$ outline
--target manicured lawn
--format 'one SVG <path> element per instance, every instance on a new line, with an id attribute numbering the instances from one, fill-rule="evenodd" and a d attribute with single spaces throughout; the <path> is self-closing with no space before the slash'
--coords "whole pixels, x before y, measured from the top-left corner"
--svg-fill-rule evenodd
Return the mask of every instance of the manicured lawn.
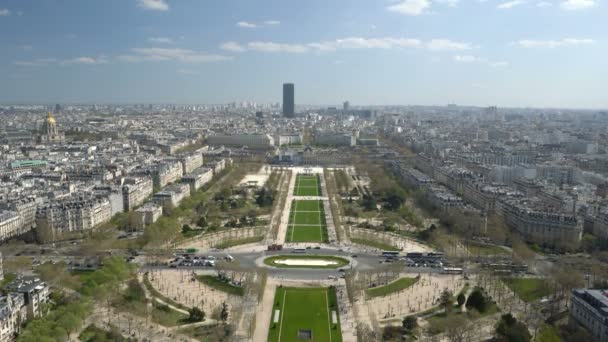
<path id="1" fill-rule="evenodd" d="M 325 220 L 325 214 L 322 201 L 314 200 L 294 200 L 291 207 L 290 219 L 286 237 L 286 242 L 328 242 L 328 237 L 327 228 Z"/>
<path id="2" fill-rule="evenodd" d="M 219 243 L 214 246 L 214 248 L 223 249 L 245 244 L 254 243 L 262 241 L 264 238 L 264 236 L 255 236 L 253 237 L 230 240 Z"/>
<path id="3" fill-rule="evenodd" d="M 548 284 L 544 279 L 534 278 L 502 278 L 503 282 L 521 299 L 526 302 L 534 301 L 551 294 L 551 291 Z"/>
<path id="4" fill-rule="evenodd" d="M 404 277 L 385 285 L 372 288 L 366 290 L 366 293 L 371 297 L 385 296 L 405 289 L 411 286 L 417 282 L 419 278 L 412 278 Z"/>
<path id="5" fill-rule="evenodd" d="M 400 249 L 392 245 L 387 244 L 382 242 L 364 239 L 356 238 L 351 238 L 351 242 L 356 244 L 368 246 L 382 250 L 387 251 L 400 251 Z"/>
<path id="6" fill-rule="evenodd" d="M 322 202 L 318 200 L 294 200 L 292 204 L 293 209 L 298 211 L 309 212 L 317 212 L 322 210 Z"/>
<path id="7" fill-rule="evenodd" d="M 296 211 L 294 214 L 294 222 L 295 224 L 304 225 L 317 225 L 321 224 L 321 216 L 320 218 L 321 213 L 320 211 L 310 212 L 306 212 Z"/>
<path id="8" fill-rule="evenodd" d="M 471 242 L 467 241 L 466 246 L 469 252 L 474 256 L 502 255 L 511 254 L 506 250 L 499 246 L 484 244 L 476 242 Z"/>
<path id="9" fill-rule="evenodd" d="M 185 324 L 188 316 L 172 309 L 165 305 L 154 302 L 153 305 L 153 309 L 151 313 L 152 319 L 155 322 L 167 327 L 171 327 L 183 324 Z"/>
<path id="10" fill-rule="evenodd" d="M 244 290 L 242 287 L 233 285 L 225 281 L 220 279 L 216 276 L 206 275 L 197 276 L 197 279 L 206 285 L 217 290 L 228 293 L 233 295 L 242 296 L 244 295 Z"/>
<path id="11" fill-rule="evenodd" d="M 310 255 L 279 255 L 275 256 L 272 256 L 265 259 L 264 262 L 267 265 L 279 268 L 302 268 L 325 269 L 334 269 L 339 268 L 345 266 L 349 264 L 349 260 L 339 257 L 332 256 Z M 336 262 L 336 264 L 329 265 L 323 266 L 299 265 L 293 265 L 277 264 L 276 261 L 286 260 L 287 259 L 294 259 L 317 260 L 323 260 Z"/>
<path id="12" fill-rule="evenodd" d="M 311 225 L 313 226 L 305 225 L 297 225 L 299 226 L 289 225 L 287 233 L 289 237 L 289 242 L 311 242 L 315 241 L 320 242 L 327 240 L 326 233 L 326 229 L 319 225 Z"/>
<path id="13" fill-rule="evenodd" d="M 294 196 L 321 196 L 320 184 L 319 175 L 298 175 L 296 179 L 296 185 L 294 189 Z"/>
<path id="14" fill-rule="evenodd" d="M 279 287 L 276 291 L 271 323 L 268 338 L 268 342 L 299 342 L 303 340 L 299 336 L 300 331 L 309 331 L 311 334 L 309 341 L 330 342 L 342 342 L 339 318 L 339 312 L 334 288 L 295 288 Z M 276 309 L 279 310 L 278 321 L 274 323 Z M 334 312 L 336 319 L 336 324 L 332 322 Z"/>

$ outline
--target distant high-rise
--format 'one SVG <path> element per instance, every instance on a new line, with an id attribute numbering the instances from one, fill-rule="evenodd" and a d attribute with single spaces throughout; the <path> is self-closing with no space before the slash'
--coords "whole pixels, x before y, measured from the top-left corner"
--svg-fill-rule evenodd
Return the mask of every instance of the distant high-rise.
<path id="1" fill-rule="evenodd" d="M 345 101 L 343 104 L 343 110 L 347 111 L 348 110 L 350 109 L 350 105 L 349 101 Z"/>
<path id="2" fill-rule="evenodd" d="M 294 117 L 295 109 L 295 105 L 294 84 L 292 83 L 283 83 L 283 115 L 286 117 Z"/>

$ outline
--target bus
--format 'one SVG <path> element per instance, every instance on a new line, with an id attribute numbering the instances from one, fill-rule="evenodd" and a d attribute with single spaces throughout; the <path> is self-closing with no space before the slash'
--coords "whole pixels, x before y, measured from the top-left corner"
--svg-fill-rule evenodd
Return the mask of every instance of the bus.
<path id="1" fill-rule="evenodd" d="M 306 249 L 304 248 L 295 248 L 293 251 L 293 253 L 306 253 Z"/>
<path id="2" fill-rule="evenodd" d="M 381 256 L 384 257 L 392 257 L 390 258 L 398 257 L 399 255 L 399 251 L 382 251 Z"/>
<path id="3" fill-rule="evenodd" d="M 442 269 L 442 273 L 445 274 L 461 274 L 463 273 L 463 269 L 462 268 L 452 267 L 445 267 Z"/>
<path id="4" fill-rule="evenodd" d="M 428 258 L 433 259 L 442 259 L 444 257 L 444 253 L 440 252 L 429 252 L 427 255 Z"/>

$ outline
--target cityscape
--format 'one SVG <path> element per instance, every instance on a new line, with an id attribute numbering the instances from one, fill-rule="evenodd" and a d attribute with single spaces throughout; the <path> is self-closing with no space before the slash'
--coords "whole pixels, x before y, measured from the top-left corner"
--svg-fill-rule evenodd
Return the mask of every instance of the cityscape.
<path id="1" fill-rule="evenodd" d="M 557 342 L 608 341 L 608 102 L 600 89 L 606 68 L 595 58 L 608 50 L 595 36 L 608 33 L 594 24 L 606 4 L 593 0 L 477 2 L 497 22 L 514 11 L 544 11 L 540 24 L 577 23 L 579 38 L 516 40 L 492 27 L 478 35 L 479 44 L 426 36 L 438 28 L 437 18 L 455 25 L 468 22 L 457 14 L 473 5 L 457 1 L 404 0 L 380 2 L 349 0 L 343 12 L 327 19 L 323 6 L 334 9 L 335 3 L 287 4 L 272 0 L 257 7 L 234 0 L 215 5 L 195 1 L 143 0 L 73 3 L 72 1 L 0 1 L 0 37 L 9 38 L 0 67 L 5 72 L 0 98 L 0 341 L 52 341 L 367 342 L 434 341 Z M 525 53 L 530 62 L 523 68 L 518 53 L 504 52 L 504 59 L 491 56 L 505 49 L 547 49 L 554 59 Z M 364 25 L 371 33 L 394 29 L 383 38 L 353 36 Z M 511 40 L 499 49 L 483 41 L 489 36 Z M 400 38 L 397 22 L 422 38 Z M 291 36 L 310 43 L 271 42 Z M 103 52 L 132 44 L 130 52 Z M 195 35 L 205 49 L 188 46 Z M 340 28 L 351 38 L 331 38 Z M 470 15 L 476 26 L 483 24 L 478 14 Z M 95 51 L 75 57 L 76 48 Z M 436 66 L 436 72 L 428 72 L 425 62 Z M 467 30 L 461 27 L 452 31 L 454 37 Z M 69 19 L 76 12 L 90 17 Z M 171 33 L 157 35 L 159 26 Z M 323 39 L 302 38 L 318 33 Z M 12 43 L 20 52 L 8 52 Z"/>

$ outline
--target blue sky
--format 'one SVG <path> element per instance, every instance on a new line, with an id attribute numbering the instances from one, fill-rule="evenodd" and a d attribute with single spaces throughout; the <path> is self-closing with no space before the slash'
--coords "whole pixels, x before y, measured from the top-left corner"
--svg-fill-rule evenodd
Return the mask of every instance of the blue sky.
<path id="1" fill-rule="evenodd" d="M 281 84 L 288 81 L 296 84 L 296 102 L 310 104 L 337 104 L 347 99 L 354 105 L 379 104 L 450 104 L 590 108 L 607 108 L 608 54 L 608 5 L 605 0 L 212 0 L 0 0 L 0 103 L 222 103 L 234 101 L 280 102 Z"/>

